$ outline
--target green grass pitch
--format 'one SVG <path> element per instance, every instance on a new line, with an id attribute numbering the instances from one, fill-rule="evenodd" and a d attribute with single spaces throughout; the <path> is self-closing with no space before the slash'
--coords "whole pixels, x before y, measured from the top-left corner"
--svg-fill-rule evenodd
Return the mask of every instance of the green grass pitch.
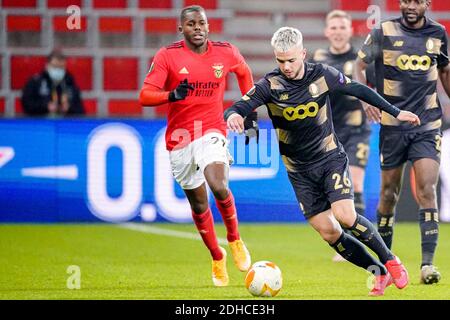
<path id="1" fill-rule="evenodd" d="M 0 226 L 0 299 L 221 299 L 258 299 L 251 296 L 244 287 L 244 274 L 235 269 L 229 253 L 228 266 L 230 286 L 216 289 L 211 280 L 211 266 L 209 254 L 201 242 L 197 240 L 140 232 L 109 224 L 70 224 L 36 225 L 9 224 Z M 418 224 L 397 223 L 394 236 L 394 251 L 402 259 L 409 271 L 411 283 L 406 289 L 399 290 L 392 286 L 387 289 L 384 297 L 372 298 L 367 296 L 368 290 L 367 285 L 368 273 L 346 262 L 336 263 L 331 262 L 334 251 L 306 224 L 250 224 L 240 223 L 240 231 L 252 255 L 253 262 L 260 260 L 272 260 L 282 269 L 284 285 L 276 299 L 450 299 L 450 224 L 441 224 L 438 247 L 435 262 L 442 274 L 442 279 L 439 284 L 429 286 L 419 285 L 420 235 Z M 72 265 L 79 266 L 81 274 L 81 288 L 73 290 L 67 289 L 67 268 Z M 151 225 L 161 229 L 195 233 L 194 225 L 160 224 Z M 226 233 L 221 223 L 216 223 L 218 237 L 224 238 Z"/>

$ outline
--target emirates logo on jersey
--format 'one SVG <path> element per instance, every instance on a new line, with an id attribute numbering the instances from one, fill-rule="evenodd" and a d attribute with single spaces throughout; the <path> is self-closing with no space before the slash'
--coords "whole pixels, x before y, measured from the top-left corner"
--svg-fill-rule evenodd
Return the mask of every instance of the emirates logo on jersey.
<path id="1" fill-rule="evenodd" d="M 214 69 L 214 74 L 216 78 L 222 78 L 223 74 L 223 68 L 224 68 L 223 64 L 216 64 L 211 67 Z"/>

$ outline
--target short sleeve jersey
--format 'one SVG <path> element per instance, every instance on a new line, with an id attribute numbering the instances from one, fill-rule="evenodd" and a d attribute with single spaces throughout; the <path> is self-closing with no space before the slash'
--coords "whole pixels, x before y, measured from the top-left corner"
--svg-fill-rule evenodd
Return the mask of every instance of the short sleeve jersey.
<path id="1" fill-rule="evenodd" d="M 228 72 L 232 72 L 242 64 L 246 62 L 236 47 L 226 42 L 216 42 L 208 40 L 206 53 L 198 54 L 189 49 L 183 40 L 160 49 L 155 56 L 144 82 L 166 91 L 174 90 L 185 78 L 194 89 L 189 91 L 186 99 L 169 103 L 168 118 L 168 124 L 166 134 L 166 146 L 168 150 L 180 148 L 201 137 L 206 133 L 217 130 L 226 136 L 226 124 L 223 119 L 223 99 Z"/>
<path id="2" fill-rule="evenodd" d="M 401 122 L 384 112 L 382 114 L 382 119 L 381 123 L 384 130 L 398 130 L 425 131 L 440 128 L 441 124 L 442 111 L 437 94 L 438 69 L 449 64 L 447 49 L 447 35 L 444 27 L 431 19 L 427 18 L 423 27 L 419 29 L 410 29 L 402 23 L 401 18 L 397 18 L 382 22 L 380 28 L 371 31 L 357 55 L 366 63 L 375 62 L 376 87 L 379 93 L 388 101 L 402 110 L 406 110 L 417 114 L 421 120 L 421 126 L 415 127 L 407 122 Z"/>

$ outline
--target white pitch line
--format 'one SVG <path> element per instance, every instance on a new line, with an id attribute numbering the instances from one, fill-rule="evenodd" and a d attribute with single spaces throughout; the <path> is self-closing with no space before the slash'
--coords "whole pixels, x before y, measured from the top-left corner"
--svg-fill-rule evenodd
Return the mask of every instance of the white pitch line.
<path id="1" fill-rule="evenodd" d="M 153 226 L 140 224 L 136 223 L 124 223 L 122 224 L 118 224 L 118 226 L 127 229 L 135 231 L 153 234 L 183 238 L 194 240 L 203 240 L 199 234 L 188 232 L 172 230 Z M 223 245 L 227 245 L 229 243 L 226 239 L 217 237 L 219 244 Z"/>

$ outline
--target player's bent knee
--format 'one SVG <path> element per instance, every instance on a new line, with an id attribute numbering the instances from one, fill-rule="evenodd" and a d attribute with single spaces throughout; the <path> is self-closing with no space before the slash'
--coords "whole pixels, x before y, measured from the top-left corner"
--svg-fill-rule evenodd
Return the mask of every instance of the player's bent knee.
<path id="1" fill-rule="evenodd" d="M 215 198 L 221 200 L 223 200 L 227 198 L 228 194 L 228 187 L 226 181 L 227 180 L 217 180 L 219 181 L 215 181 L 209 184 L 209 186 L 214 195 Z"/>
<path id="2" fill-rule="evenodd" d="M 380 200 L 385 204 L 389 206 L 394 207 L 397 203 L 399 199 L 399 191 L 398 193 L 395 189 L 389 188 L 384 188 L 381 193 L 381 198 Z"/>
<path id="3" fill-rule="evenodd" d="M 344 205 L 334 205 L 332 206 L 332 210 L 333 214 L 336 219 L 343 227 L 347 228 L 352 227 L 356 219 L 356 211 L 355 211 L 353 206 L 347 203 Z"/>
<path id="4" fill-rule="evenodd" d="M 336 242 L 339 238 L 342 232 L 342 229 L 338 228 L 334 228 L 332 229 L 324 230 L 323 232 L 321 231 L 319 232 L 323 240 L 330 244 L 332 244 Z"/>
<path id="5" fill-rule="evenodd" d="M 334 220 L 335 223 L 324 223 L 323 225 L 317 226 L 315 228 L 318 232 L 324 241 L 328 242 L 330 244 L 335 243 L 339 238 L 342 232 L 342 230 L 338 222 Z"/>
<path id="6" fill-rule="evenodd" d="M 194 203 L 196 204 L 191 204 L 191 210 L 196 214 L 200 214 L 204 213 L 208 209 L 209 205 L 208 203 Z"/>

